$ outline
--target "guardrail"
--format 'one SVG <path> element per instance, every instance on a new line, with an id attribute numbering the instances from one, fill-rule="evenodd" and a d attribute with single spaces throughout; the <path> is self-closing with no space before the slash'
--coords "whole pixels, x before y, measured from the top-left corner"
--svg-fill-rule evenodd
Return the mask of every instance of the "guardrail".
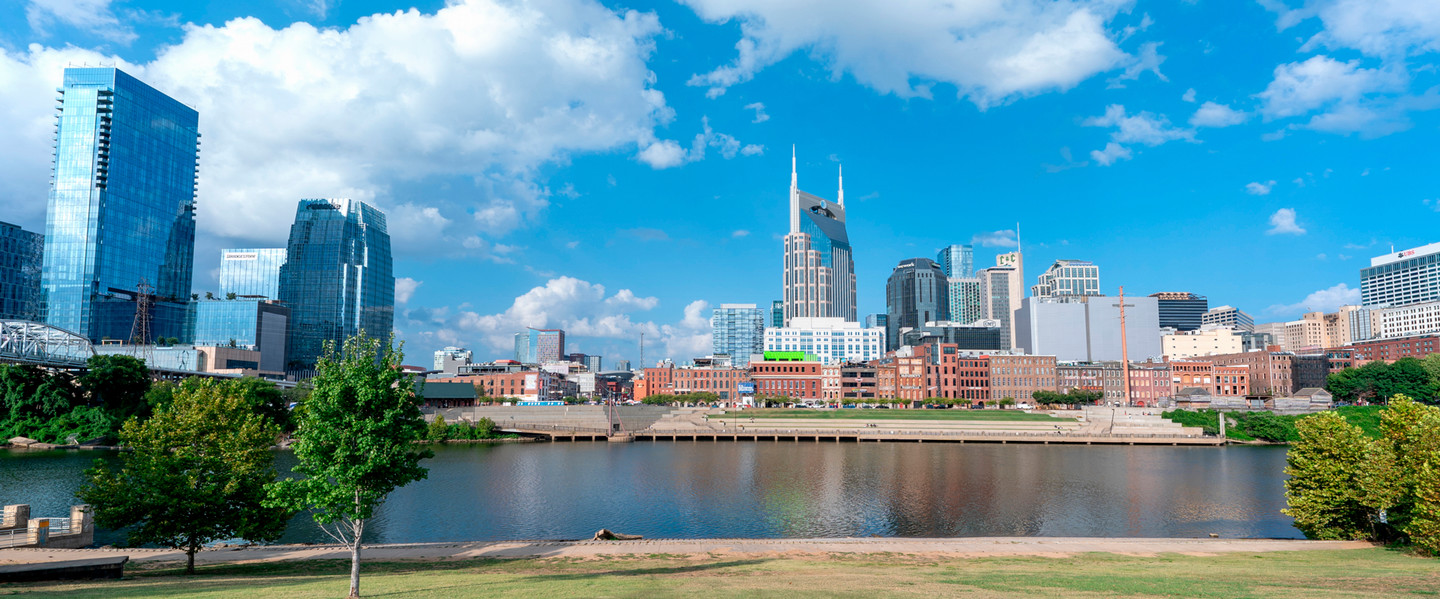
<path id="1" fill-rule="evenodd" d="M 25 545 L 29 544 L 28 530 L 21 528 L 16 529 L 0 530 L 0 548 L 6 548 Z"/>
<path id="2" fill-rule="evenodd" d="M 593 434 L 602 435 L 607 434 L 607 430 L 603 428 L 550 425 L 511 424 L 501 426 L 499 430 L 511 432 L 543 431 L 558 432 L 566 432 L 578 434 Z M 633 431 L 615 431 L 618 432 L 635 432 Z"/>

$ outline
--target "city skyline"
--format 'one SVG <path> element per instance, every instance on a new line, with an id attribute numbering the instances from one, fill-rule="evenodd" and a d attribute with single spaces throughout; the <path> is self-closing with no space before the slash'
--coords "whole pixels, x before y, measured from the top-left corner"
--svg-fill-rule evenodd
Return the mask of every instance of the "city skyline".
<path id="1" fill-rule="evenodd" d="M 386 49 L 409 38 L 362 39 L 383 20 L 403 35 L 432 32 L 475 18 L 481 3 L 419 5 L 417 12 L 358 18 L 408 7 L 373 3 L 336 6 L 324 16 L 279 7 L 144 6 L 176 14 L 172 22 L 214 25 L 188 30 L 146 19 L 101 2 L 89 20 L 18 2 L 0 11 L 1 126 L 17 134 L 0 154 L 0 219 L 43 233 L 54 94 L 65 64 L 121 60 L 139 78 L 201 112 L 201 166 L 193 291 L 216 290 L 220 248 L 283 247 L 293 203 L 304 197 L 357 197 L 388 212 L 395 238 L 397 325 L 412 354 L 462 344 L 485 358 L 504 357 L 514 332 L 528 326 L 567 329 L 574 351 L 636 361 L 638 333 L 646 332 L 646 360 L 706 354 L 710 310 L 724 303 L 764 304 L 781 296 L 776 271 L 785 227 L 784 150 L 798 143 L 800 178 L 828 181 L 843 160 L 851 175 L 849 235 L 854 241 L 859 315 L 884 312 L 884 280 L 899 260 L 933 257 L 948 244 L 973 244 L 977 266 L 1013 248 L 1015 221 L 1025 225 L 1026 257 L 1035 272 L 1058 259 L 1091 260 L 1104 270 L 1101 294 L 1190 291 L 1271 322 L 1358 301 L 1359 274 L 1372 256 L 1431 243 L 1436 204 L 1425 145 L 1438 121 L 1424 90 L 1435 85 L 1433 40 L 1407 27 L 1357 33 L 1328 2 L 1310 15 L 1248 4 L 1231 7 L 1135 5 L 1131 10 L 1081 3 L 1038 15 L 1025 3 L 992 23 L 1018 40 L 1071 22 L 1068 56 L 1094 60 L 1011 81 L 966 64 L 943 70 L 903 57 L 903 43 L 822 20 L 817 26 L 841 46 L 806 38 L 750 62 L 733 61 L 737 39 L 778 40 L 794 22 L 764 6 L 736 16 L 707 3 L 639 5 L 635 14 L 588 2 L 536 3 L 532 16 L 501 6 L 495 20 L 542 19 L 549 29 L 587 35 L 620 58 L 595 67 L 609 79 L 537 85 L 536 106 L 579 106 L 617 126 L 605 131 L 581 128 L 561 143 L 537 116 L 449 118 L 442 98 L 457 91 L 409 74 Z M 313 39 L 298 21 L 333 29 L 364 68 L 323 52 L 305 64 L 362 86 L 402 80 L 423 104 L 275 102 L 311 92 L 247 76 L 239 48 L 256 48 L 265 63 L 285 64 L 275 37 L 305 48 Z M 515 77 L 449 39 L 441 57 L 500 81 Z M 456 137 L 489 130 L 523 143 L 504 147 L 458 145 Z M 556 47 L 553 37 L 508 41 L 510 52 Z M 856 47 L 894 64 L 867 64 L 851 57 Z M 939 14 L 933 21 L 971 33 L 976 27 Z M 1198 277 L 1196 266 L 1223 267 L 1224 277 Z M 914 19 L 903 23 L 923 45 L 926 29 Z M 440 131 L 428 148 L 410 130 Z M 1395 13 L 1377 8 L 1374 23 L 1389 23 Z M 552 79 L 563 64 L 546 62 Z"/>

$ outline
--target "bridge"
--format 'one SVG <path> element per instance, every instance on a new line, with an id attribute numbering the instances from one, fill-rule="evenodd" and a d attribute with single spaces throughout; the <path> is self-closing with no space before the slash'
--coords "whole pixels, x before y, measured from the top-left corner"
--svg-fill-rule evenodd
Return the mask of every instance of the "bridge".
<path id="1" fill-rule="evenodd" d="M 72 369 L 84 368 L 88 359 L 96 354 L 90 341 L 83 336 L 67 330 L 36 322 L 20 320 L 0 320 L 0 361 L 11 363 L 26 364 L 49 368 Z"/>
<path id="2" fill-rule="evenodd" d="M 882 428 L 864 429 L 762 429 L 749 431 L 739 430 L 678 430 L 646 429 L 619 431 L 610 436 L 604 428 L 531 424 L 516 424 L 499 428 L 500 432 L 541 438 L 556 442 L 601 441 L 739 442 L 744 441 L 859 443 L 881 442 L 1034 444 L 1209 446 L 1226 445 L 1226 439 L 1214 436 L 1162 434 L 1090 434 L 1069 432 L 904 430 Z"/>

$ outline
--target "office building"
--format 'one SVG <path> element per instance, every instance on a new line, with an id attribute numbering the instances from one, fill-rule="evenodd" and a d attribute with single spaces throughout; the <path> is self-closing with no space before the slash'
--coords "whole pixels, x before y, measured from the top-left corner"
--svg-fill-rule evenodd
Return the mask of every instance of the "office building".
<path id="1" fill-rule="evenodd" d="M 1100 288 L 1098 266 L 1089 261 L 1073 260 L 1058 260 L 1037 278 L 1037 284 L 1031 287 L 1031 296 L 1036 297 L 1101 296 Z"/>
<path id="2" fill-rule="evenodd" d="M 767 327 L 780 327 L 784 326 L 784 300 L 772 300 Z"/>
<path id="3" fill-rule="evenodd" d="M 1123 360 L 1119 311 L 1119 298 L 1099 296 L 1083 297 L 1027 297 L 1016 314 L 1017 347 L 1030 354 L 1051 355 L 1064 362 L 1094 362 Z M 1129 360 L 1134 361 L 1160 357 L 1162 352 L 1158 319 L 1157 299 L 1151 297 L 1125 297 L 1125 334 Z"/>
<path id="4" fill-rule="evenodd" d="M 839 318 L 852 322 L 857 321 L 856 304 L 856 281 L 851 247 L 848 239 L 842 177 L 836 202 L 830 202 L 820 197 L 799 190 L 794 156 L 792 151 L 792 173 L 789 197 L 790 229 L 784 240 L 783 300 L 784 323 L 787 327 L 794 318 Z"/>
<path id="5" fill-rule="evenodd" d="M 436 350 L 433 355 L 433 370 L 453 375 L 458 374 L 460 366 L 472 364 L 473 352 L 465 348 L 449 346 L 440 350 Z"/>
<path id="6" fill-rule="evenodd" d="M 42 271 L 42 309 L 44 322 L 97 341 L 130 338 L 141 294 L 151 299 L 147 338 L 134 340 L 143 344 L 159 338 L 185 338 L 193 265 L 199 140 L 197 111 L 115 68 L 66 68 L 59 93 L 54 167 L 48 205 Z"/>
<path id="7" fill-rule="evenodd" d="M 1289 352 L 1261 350 L 1232 354 L 1220 355 L 1205 357 L 1206 361 L 1211 362 L 1218 366 L 1242 366 L 1247 368 L 1249 392 L 1256 395 L 1285 396 L 1299 389 L 1294 384 L 1293 371 L 1295 354 Z"/>
<path id="8" fill-rule="evenodd" d="M 1201 319 L 1201 325 L 1213 325 L 1231 328 L 1236 330 L 1248 332 L 1254 331 L 1254 320 L 1249 314 L 1231 306 L 1225 305 L 1207 310 Z"/>
<path id="9" fill-rule="evenodd" d="M 1360 270 L 1361 288 L 1361 304 L 1365 306 L 1404 306 L 1423 302 L 1440 301 L 1440 242 L 1371 258 L 1371 266 Z"/>
<path id="10" fill-rule="evenodd" d="M 796 352 L 827 365 L 840 364 L 847 362 L 863 362 L 879 358 L 885 351 L 885 331 L 880 329 L 862 328 L 858 322 L 848 321 L 842 318 L 792 318 L 790 326 L 779 328 L 772 328 L 764 330 L 764 351 L 767 355 L 773 352 Z"/>
<path id="11" fill-rule="evenodd" d="M 1354 322 L 1356 318 L 1361 317 L 1361 306 L 1340 306 L 1335 313 L 1328 313 L 1323 315 L 1324 337 L 1324 347 L 1329 348 L 1347 345 L 1357 340 L 1353 335 L 1356 328 Z M 1363 317 L 1370 318 L 1367 310 Z"/>
<path id="12" fill-rule="evenodd" d="M 1013 399 L 1018 403 L 1033 402 L 1033 394 L 1037 391 L 1058 391 L 1057 370 L 1057 360 L 1055 356 L 1043 355 L 1008 355 L 996 354 L 989 356 L 988 363 L 990 373 L 989 400 L 993 402 L 1008 398 Z"/>
<path id="13" fill-rule="evenodd" d="M 949 295 L 947 279 L 937 264 L 926 258 L 913 258 L 902 261 L 893 269 L 886 286 L 887 314 L 887 350 L 892 350 L 899 346 L 900 331 L 917 328 L 928 322 L 942 320 L 949 314 Z"/>
<path id="14" fill-rule="evenodd" d="M 602 372 L 603 362 L 603 356 L 599 355 L 592 355 L 594 354 L 585 356 L 584 364 L 589 372 L 596 373 Z"/>
<path id="15" fill-rule="evenodd" d="M 1239 353 L 1244 351 L 1244 333 L 1229 328 L 1213 326 L 1206 326 L 1194 331 L 1178 332 L 1161 335 L 1162 354 L 1169 360 L 1182 360 L 1202 356 Z"/>
<path id="16" fill-rule="evenodd" d="M 1420 336 L 1373 340 L 1351 345 L 1353 365 L 1357 367 L 1373 361 L 1382 361 L 1390 363 L 1405 357 L 1421 358 L 1440 351 L 1440 335 L 1422 335 Z"/>
<path id="17" fill-rule="evenodd" d="M 561 361 L 565 354 L 565 331 L 557 329 L 543 329 L 527 328 L 526 331 L 519 332 L 514 335 L 514 360 L 524 364 L 540 364 L 551 362 Z"/>
<path id="18" fill-rule="evenodd" d="M 628 360 L 618 360 L 616 363 L 616 370 L 622 372 L 627 372 L 631 371 L 631 362 Z"/>
<path id="19" fill-rule="evenodd" d="M 883 313 L 866 315 L 865 328 L 873 328 L 886 329 L 888 325 L 888 315 Z"/>
<path id="20" fill-rule="evenodd" d="M 754 304 L 722 304 L 720 308 L 714 310 L 711 317 L 712 337 L 712 353 L 730 356 L 732 365 L 743 368 L 748 365 L 752 355 L 762 354 L 764 350 L 764 334 L 767 311 L 760 309 Z"/>
<path id="21" fill-rule="evenodd" d="M 201 346 L 235 347 L 259 352 L 258 370 L 276 374 L 285 372 L 287 363 L 286 350 L 291 309 L 279 302 L 256 299 L 243 298 L 232 300 L 200 300 L 191 303 L 195 312 L 194 345 Z"/>
<path id="22" fill-rule="evenodd" d="M 1280 346 L 1282 350 L 1286 350 L 1290 349 L 1286 345 L 1289 339 L 1287 333 L 1286 327 L 1287 323 L 1283 322 L 1276 322 L 1274 323 L 1262 323 L 1253 325 L 1253 333 L 1267 335 L 1273 340 L 1273 345 Z"/>
<path id="23" fill-rule="evenodd" d="M 43 261 L 44 235 L 28 231 L 12 224 L 0 222 L 0 320 L 16 320 L 39 321 L 41 316 L 41 277 Z"/>
<path id="24" fill-rule="evenodd" d="M 946 319 L 954 322 L 967 323 L 985 318 L 981 279 L 973 278 L 949 278 L 947 282 L 949 299 L 949 313 Z"/>
<path id="25" fill-rule="evenodd" d="M 946 278 L 972 278 L 974 272 L 973 249 L 971 245 L 957 245 L 948 246 L 939 251 L 935 260 L 945 274 Z"/>
<path id="26" fill-rule="evenodd" d="M 646 396 L 667 395 L 677 395 L 695 393 L 712 393 L 723 403 L 737 400 L 742 396 L 741 389 L 751 382 L 748 367 L 736 367 L 725 365 L 711 365 L 678 367 L 670 362 L 657 367 L 644 369 L 643 378 L 646 382 L 645 389 Z M 644 399 L 637 393 L 636 399 Z"/>
<path id="27" fill-rule="evenodd" d="M 814 361 L 792 360 L 767 360 L 760 362 L 752 362 L 750 376 L 753 382 L 755 394 L 772 398 L 787 398 L 795 402 L 814 402 L 823 399 L 822 387 L 823 383 L 822 363 Z M 767 334 L 772 331 L 776 329 L 767 329 Z"/>
<path id="28" fill-rule="evenodd" d="M 1000 351 L 1004 344 L 1002 340 L 1003 332 L 996 320 L 981 320 L 965 324 L 947 321 L 932 321 L 915 328 L 902 329 L 897 347 L 943 344 L 953 345 L 959 351 Z"/>
<path id="29" fill-rule="evenodd" d="M 1303 350 L 1321 349 L 1326 346 L 1324 316 L 1322 312 L 1312 312 L 1303 314 L 1302 319 L 1284 323 L 1284 340 L 1281 344 L 1284 350 L 1297 352 Z"/>
<path id="30" fill-rule="evenodd" d="M 1440 302 L 1425 302 L 1398 307 L 1371 308 L 1367 311 L 1373 316 L 1373 339 L 1387 339 L 1418 336 L 1440 332 Z M 1332 348 L 1342 344 L 1332 344 Z"/>
<path id="31" fill-rule="evenodd" d="M 1104 362 L 1100 363 L 1059 363 L 1056 367 L 1056 379 L 1058 392 L 1067 393 L 1075 389 L 1102 393 L 1101 399 L 1104 403 L 1119 402 L 1123 405 L 1127 404 L 1125 393 L 1125 379 L 1123 365 L 1118 362 Z"/>
<path id="32" fill-rule="evenodd" d="M 1203 324 L 1203 319 L 1208 310 L 1208 301 L 1206 297 L 1187 292 L 1161 292 L 1150 295 L 1158 300 L 1159 320 L 1161 328 L 1172 328 L 1178 331 L 1191 331 L 1199 329 Z"/>
<path id="33" fill-rule="evenodd" d="M 287 245 L 287 259 L 280 272 L 279 294 L 281 301 L 291 308 L 290 339 L 287 352 L 292 370 L 309 370 L 323 353 L 326 343 L 333 343 L 338 350 L 347 338 L 363 332 L 370 337 L 388 340 L 393 334 L 394 304 L 394 282 L 390 240 L 384 213 L 366 203 L 348 199 L 304 199 L 299 202 Z"/>
<path id="34" fill-rule="evenodd" d="M 226 297 L 230 294 L 278 299 L 280 272 L 286 261 L 287 253 L 286 248 L 259 248 L 255 249 L 223 249 L 219 277 L 219 290 L 222 297 Z"/>
<path id="35" fill-rule="evenodd" d="M 1014 311 L 1019 308 L 1024 296 L 1023 271 L 1023 257 L 1018 251 L 997 256 L 995 266 L 977 271 L 976 276 L 980 282 L 980 291 L 982 306 L 982 318 L 1000 321 L 1006 350 L 1016 346 L 1016 334 L 1014 326 Z"/>

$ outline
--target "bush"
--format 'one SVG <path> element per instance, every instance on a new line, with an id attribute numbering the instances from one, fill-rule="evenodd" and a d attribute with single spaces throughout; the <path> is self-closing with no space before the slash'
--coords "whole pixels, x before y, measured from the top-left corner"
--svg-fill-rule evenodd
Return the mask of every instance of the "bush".
<path id="1" fill-rule="evenodd" d="M 430 441 L 439 442 L 447 440 L 450 436 L 450 428 L 447 424 L 442 414 L 437 413 L 427 428 L 426 439 Z"/>
<path id="2" fill-rule="evenodd" d="M 479 436 L 474 438 L 491 438 L 496 435 L 499 427 L 493 420 L 487 417 L 481 417 L 475 424 L 474 429 Z"/>

